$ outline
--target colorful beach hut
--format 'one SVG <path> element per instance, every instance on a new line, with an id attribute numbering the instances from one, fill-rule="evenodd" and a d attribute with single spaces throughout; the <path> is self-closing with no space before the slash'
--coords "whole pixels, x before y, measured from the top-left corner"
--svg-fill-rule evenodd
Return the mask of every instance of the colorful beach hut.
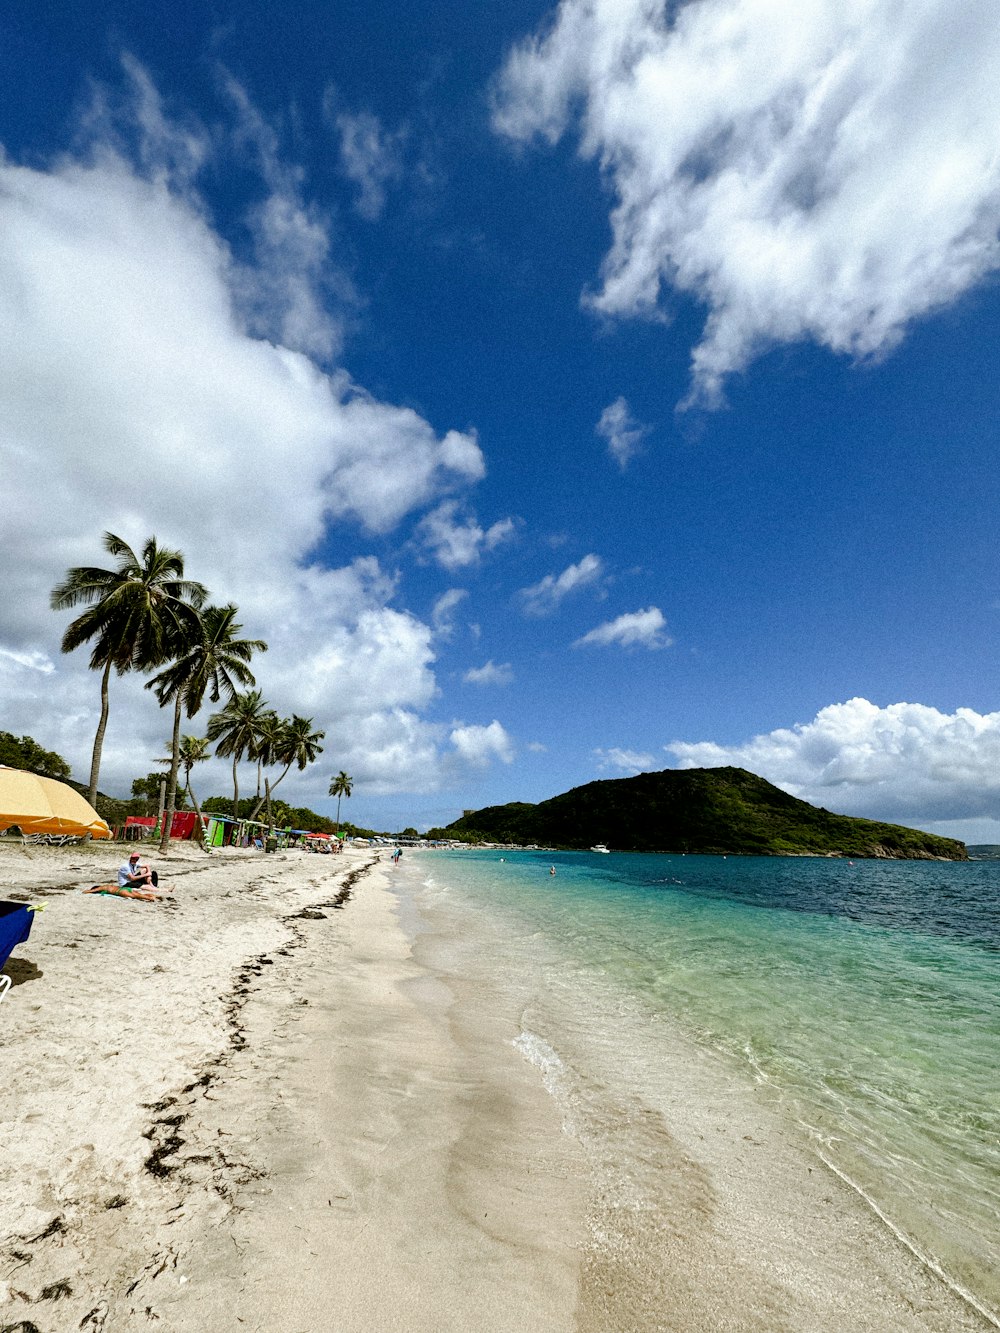
<path id="1" fill-rule="evenodd" d="M 109 839 L 112 835 L 107 824 L 84 798 L 67 784 L 22 770 L 0 766 L 0 833 L 16 825 L 25 836 L 54 835 Z"/>

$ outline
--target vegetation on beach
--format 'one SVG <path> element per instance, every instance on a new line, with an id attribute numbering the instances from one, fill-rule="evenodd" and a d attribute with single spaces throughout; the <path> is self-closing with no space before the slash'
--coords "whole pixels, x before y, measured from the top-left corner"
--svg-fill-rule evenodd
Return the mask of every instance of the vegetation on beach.
<path id="1" fill-rule="evenodd" d="M 171 816 L 175 808 L 177 777 L 181 756 L 180 730 L 182 709 L 190 719 L 200 710 L 207 691 L 212 702 L 218 703 L 224 693 L 231 699 L 237 695 L 237 684 L 254 685 L 255 678 L 248 665 L 253 653 L 267 651 L 266 642 L 237 638 L 242 626 L 236 622 L 237 606 L 229 604 L 223 607 L 206 607 L 194 618 L 180 626 L 169 644 L 169 664 L 145 686 L 154 691 L 161 707 L 172 700 L 174 704 L 173 728 L 170 749 L 170 769 L 167 794 L 167 808 Z M 161 838 L 161 850 L 165 847 L 169 834 L 169 822 L 165 820 Z"/>
<path id="2" fill-rule="evenodd" d="M 340 827 L 340 819 L 341 797 L 350 798 L 353 788 L 353 779 L 342 769 L 331 781 L 328 794 L 337 797 L 337 812 L 336 823 L 338 832 Z"/>
<path id="3" fill-rule="evenodd" d="M 0 765 L 23 770 L 58 780 L 66 780 L 70 775 L 70 768 L 66 761 L 57 753 L 46 750 L 29 736 L 18 737 L 6 731 L 0 731 Z"/>
<path id="4" fill-rule="evenodd" d="M 670 770 L 590 783 L 538 804 L 514 803 L 468 812 L 445 829 L 432 829 L 427 836 L 581 849 L 600 843 L 619 850 L 709 854 L 802 855 L 964 860 L 968 857 L 963 843 L 896 825 L 837 815 L 798 799 L 742 768 Z"/>
<path id="5" fill-rule="evenodd" d="M 90 667 L 101 672 L 101 714 L 95 737 L 87 797 L 99 812 L 116 823 L 125 803 L 112 801 L 98 792 L 101 757 L 109 710 L 109 680 L 113 668 L 119 676 L 134 671 L 155 675 L 145 683 L 162 707 L 173 704 L 173 726 L 166 763 L 169 770 L 161 844 L 165 848 L 174 811 L 184 805 L 177 793 L 178 773 L 183 768 L 187 793 L 197 811 L 190 780 L 192 766 L 207 757 L 209 743 L 215 743 L 215 754 L 233 758 L 233 812 L 240 808 L 237 764 L 245 758 L 258 763 L 257 799 L 251 818 L 256 818 L 266 803 L 271 822 L 271 794 L 294 764 L 302 771 L 319 756 L 324 732 L 314 730 L 312 718 L 281 718 L 264 700 L 249 664 L 254 654 L 268 650 L 265 641 L 241 638 L 236 605 L 206 606 L 209 594 L 203 584 L 184 578 L 184 556 L 148 538 L 139 555 L 119 536 L 106 531 L 102 544 L 115 561 L 114 568 L 73 567 L 50 594 L 54 610 L 87 607 L 65 630 L 61 647 L 67 653 L 84 644 L 92 644 Z M 10 737 L 6 752 L 32 762 L 11 764 L 39 771 L 57 761 L 61 769 L 46 775 L 68 778 L 69 768 L 60 756 L 49 754 L 28 738 Z M 206 738 L 181 737 L 181 714 L 193 719 L 207 699 L 224 707 L 209 718 Z M 263 770 L 274 763 L 284 767 L 273 785 L 264 777 L 265 796 L 260 791 Z"/>
<path id="6" fill-rule="evenodd" d="M 273 802 L 272 815 L 274 826 L 278 828 L 297 828 L 312 832 L 334 832 L 334 821 L 306 807 L 293 807 L 278 799 Z M 214 796 L 206 799 L 200 807 L 205 814 L 233 816 L 232 797 Z M 257 797 L 251 796 L 240 799 L 237 818 L 248 820 L 252 818 Z"/>
<path id="7" fill-rule="evenodd" d="M 155 537 L 149 537 L 138 556 L 121 537 L 106 531 L 103 541 L 106 552 L 117 560 L 113 569 L 90 566 L 73 567 L 52 591 L 50 601 L 54 611 L 83 606 L 87 608 L 67 626 L 60 649 L 66 654 L 85 644 L 92 643 L 90 668 L 101 671 L 101 713 L 93 747 L 88 797 L 92 805 L 97 794 L 103 743 L 109 711 L 109 678 L 113 667 L 119 676 L 132 671 L 148 672 L 168 663 L 180 641 L 194 632 L 208 592 L 201 584 L 184 578 L 184 559 L 181 553 L 158 545 Z"/>
<path id="8" fill-rule="evenodd" d="M 9 733 L 0 731 L 0 763 L 64 781 L 86 796 L 87 787 L 71 779 L 69 766 L 61 755 L 45 750 L 29 736 L 18 738 Z M 131 798 L 120 800 L 98 791 L 95 808 L 111 825 L 122 825 L 129 816 L 154 817 L 158 814 L 161 786 L 165 775 L 154 771 L 131 781 Z M 190 771 L 195 764 L 209 758 L 207 738 L 181 737 L 180 770 L 185 776 L 184 793 L 178 792 L 177 810 L 192 809 L 197 813 L 233 815 L 232 796 L 212 796 L 199 804 L 191 788 Z M 276 826 L 298 828 L 313 832 L 334 832 L 337 828 L 335 821 L 308 808 L 291 806 L 280 800 L 274 800 L 271 819 Z M 338 831 L 348 836 L 367 837 L 381 836 L 380 831 L 359 827 L 345 820 Z M 254 818 L 257 801 L 255 796 L 240 799 L 237 817 L 248 820 Z M 159 762 L 168 766 L 172 760 L 167 757 Z"/>

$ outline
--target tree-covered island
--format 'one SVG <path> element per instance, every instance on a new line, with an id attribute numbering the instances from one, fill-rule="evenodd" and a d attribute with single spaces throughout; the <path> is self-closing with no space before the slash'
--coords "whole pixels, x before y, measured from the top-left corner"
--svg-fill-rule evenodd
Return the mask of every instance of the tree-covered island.
<path id="1" fill-rule="evenodd" d="M 834 814 L 788 794 L 754 774 L 738 767 L 654 771 L 629 778 L 595 781 L 534 805 L 517 802 L 470 812 L 444 829 L 433 829 L 427 836 L 581 849 L 601 843 L 615 850 L 733 855 L 802 855 L 877 858 L 968 860 L 964 843 L 897 825 Z"/>

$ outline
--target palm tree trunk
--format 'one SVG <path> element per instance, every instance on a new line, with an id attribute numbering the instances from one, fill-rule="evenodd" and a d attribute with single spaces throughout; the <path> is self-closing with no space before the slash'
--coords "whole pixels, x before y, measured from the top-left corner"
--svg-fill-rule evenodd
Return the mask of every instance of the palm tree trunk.
<path id="1" fill-rule="evenodd" d="M 193 804 L 196 816 L 196 828 L 199 842 L 204 846 L 204 833 L 202 816 L 199 804 L 193 790 L 190 779 L 190 770 L 188 770 L 186 781 L 186 791 L 189 799 Z"/>
<path id="2" fill-rule="evenodd" d="M 89 802 L 93 807 L 96 799 L 103 743 L 107 723 L 109 704 L 108 684 L 112 663 L 110 657 L 105 666 L 101 682 L 101 714 L 93 748 L 88 797 Z"/>
<path id="3" fill-rule="evenodd" d="M 269 779 L 265 778 L 266 807 L 267 821 L 269 827 L 273 826 L 271 802 L 271 794 L 272 790 Z"/>
<path id="4" fill-rule="evenodd" d="M 238 756 L 234 755 L 233 766 L 234 794 L 234 801 L 233 818 L 238 821 L 239 817 L 238 813 L 239 795 L 237 768 L 237 762 Z"/>
<path id="5" fill-rule="evenodd" d="M 267 793 L 266 801 L 270 812 L 270 795 L 290 769 L 292 763 L 289 763 L 272 786 L 265 777 L 265 789 Z M 259 798 L 249 818 L 252 820 L 256 818 L 261 808 L 265 801 Z M 270 813 L 267 818 L 270 819 Z"/>
<path id="6" fill-rule="evenodd" d="M 175 702 L 171 752 L 171 767 L 168 781 L 167 804 L 160 841 L 160 854 L 164 853 L 168 847 L 173 818 L 176 806 L 177 779 L 179 763 L 181 713 L 184 691 L 179 689 L 175 696 Z"/>
<path id="7" fill-rule="evenodd" d="M 340 818 L 341 800 L 341 796 L 342 795 L 338 794 L 338 805 L 337 810 L 336 831 L 339 836 Z"/>

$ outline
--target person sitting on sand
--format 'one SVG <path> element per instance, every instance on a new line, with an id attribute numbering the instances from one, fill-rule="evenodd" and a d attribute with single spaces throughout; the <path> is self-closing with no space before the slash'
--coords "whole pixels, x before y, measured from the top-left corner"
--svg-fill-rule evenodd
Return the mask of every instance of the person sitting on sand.
<path id="1" fill-rule="evenodd" d="M 147 863 L 142 863 L 139 852 L 133 852 L 130 856 L 128 861 L 118 869 L 118 887 L 131 889 L 147 887 L 155 888 L 158 883 L 157 872 L 151 869 Z"/>

